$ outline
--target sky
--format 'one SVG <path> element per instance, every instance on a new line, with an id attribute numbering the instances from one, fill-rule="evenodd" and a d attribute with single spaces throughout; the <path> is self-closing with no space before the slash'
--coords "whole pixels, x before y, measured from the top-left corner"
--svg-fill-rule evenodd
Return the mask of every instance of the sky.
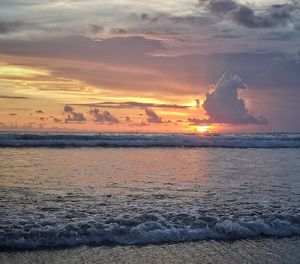
<path id="1" fill-rule="evenodd" d="M 0 0 L 0 130 L 17 130 L 146 132 L 300 132 L 300 1 L 262 0 L 239 1 L 233 0 L 150 0 L 144 1 L 120 0 Z"/>

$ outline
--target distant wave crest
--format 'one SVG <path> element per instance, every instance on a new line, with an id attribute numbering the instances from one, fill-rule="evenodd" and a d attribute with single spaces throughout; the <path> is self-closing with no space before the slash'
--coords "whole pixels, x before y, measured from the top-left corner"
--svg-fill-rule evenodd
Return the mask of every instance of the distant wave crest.
<path id="1" fill-rule="evenodd" d="M 0 147 L 51 147 L 56 148 L 79 147 L 144 147 L 187 147 L 185 148 L 200 147 L 241 148 L 300 148 L 300 134 L 275 133 L 255 134 L 168 134 L 118 134 L 112 133 L 90 134 L 44 133 L 0 133 Z"/>

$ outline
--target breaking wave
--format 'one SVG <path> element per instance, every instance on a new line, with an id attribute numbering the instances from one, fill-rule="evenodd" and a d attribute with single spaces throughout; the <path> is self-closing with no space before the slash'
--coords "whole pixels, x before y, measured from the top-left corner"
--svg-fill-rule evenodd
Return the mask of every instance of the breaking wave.
<path id="1" fill-rule="evenodd" d="M 40 133 L 0 133 L 0 147 L 51 147 L 56 148 L 79 147 L 144 147 L 184 147 L 188 148 L 197 147 L 202 147 L 239 148 L 300 148 L 300 134 L 277 133 L 253 134 L 165 134 L 120 134 L 110 133 L 92 134 Z"/>
<path id="2" fill-rule="evenodd" d="M 84 221 L 72 222 L 61 224 L 48 220 L 37 222 L 19 219 L 14 221 L 4 227 L 2 222 L 2 227 L 0 230 L 0 248 L 34 249 L 44 247 L 63 247 L 79 245 L 101 245 L 105 244 L 136 245 L 175 242 L 181 242 L 214 239 L 228 240 L 246 238 L 252 238 L 264 236 L 273 237 L 284 237 L 296 235 L 300 235 L 300 215 L 279 215 L 254 217 L 228 218 L 220 218 L 212 216 L 198 216 L 186 214 L 176 214 L 168 217 L 154 214 L 140 215 L 131 216 L 125 215 L 103 220 L 90 218 Z"/>

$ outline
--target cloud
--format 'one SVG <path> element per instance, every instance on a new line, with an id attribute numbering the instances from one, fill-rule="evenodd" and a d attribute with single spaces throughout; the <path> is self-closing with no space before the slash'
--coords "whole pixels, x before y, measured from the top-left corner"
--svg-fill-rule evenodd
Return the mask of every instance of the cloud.
<path id="1" fill-rule="evenodd" d="M 81 113 L 74 112 L 72 113 L 65 118 L 65 123 L 72 122 L 82 122 L 86 121 L 86 119 L 82 113 Z"/>
<path id="2" fill-rule="evenodd" d="M 93 116 L 94 120 L 94 122 L 104 123 L 106 122 L 112 124 L 120 123 L 118 122 L 120 121 L 109 112 L 108 111 L 104 111 L 103 113 L 100 112 L 98 108 L 92 108 L 89 112 L 90 115 Z"/>
<path id="3" fill-rule="evenodd" d="M 181 105 L 173 104 L 167 104 L 147 103 L 137 102 L 131 101 L 127 101 L 129 102 L 104 102 L 88 104 L 71 104 L 73 105 L 77 105 L 89 107 L 93 107 L 112 108 L 129 108 L 127 109 L 136 108 L 151 108 L 149 107 L 155 108 L 153 107 L 160 108 L 179 109 L 186 109 L 190 107 L 190 106 Z"/>
<path id="4" fill-rule="evenodd" d="M 100 8 L 95 1 L 69 1 L 70 5 L 57 5 L 57 1 L 33 2 L 39 6 L 37 13 L 35 7 L 30 5 L 25 8 L 17 8 L 15 4 L 6 0 L 6 8 L 2 10 L 3 18 L 11 19 L 10 23 L 20 21 L 27 23 L 26 30 L 21 34 L 16 34 L 13 41 L 26 40 L 33 40 L 35 46 L 40 38 L 48 41 L 53 38 L 71 36 L 85 36 L 95 41 L 94 33 L 98 36 L 97 43 L 110 38 L 115 34 L 130 37 L 143 36 L 149 39 L 163 41 L 163 47 L 167 47 L 168 51 L 162 51 L 159 47 L 159 53 L 165 52 L 171 54 L 182 49 L 187 53 L 197 49 L 199 53 L 204 53 L 207 48 L 225 47 L 225 43 L 219 44 L 211 37 L 211 33 L 217 33 L 224 28 L 231 27 L 238 31 L 242 29 L 230 23 L 221 23 L 220 16 L 234 22 L 233 13 L 239 14 L 239 9 L 243 6 L 251 9 L 253 13 L 254 26 L 260 25 L 261 18 L 268 21 L 285 21 L 286 13 L 292 16 L 287 20 L 292 22 L 296 25 L 297 15 L 292 7 L 296 6 L 296 1 L 289 0 L 289 4 L 266 6 L 266 1 L 256 1 L 255 7 L 249 4 L 243 5 L 234 0 L 199 0 L 200 5 L 195 5 L 196 1 L 173 1 L 172 5 L 167 2 L 156 4 L 149 4 L 126 0 L 131 8 L 124 8 L 122 1 L 105 1 Z M 94 51 L 92 47 L 85 47 L 75 55 L 81 54 L 84 50 L 91 51 L 96 58 L 101 52 Z M 123 45 L 123 48 L 117 48 L 120 51 L 131 45 Z M 229 45 L 232 49 L 236 50 L 235 45 Z M 251 37 L 255 41 L 255 32 Z M 21 50 L 23 43 L 18 43 Z M 56 48 L 60 45 L 50 45 Z M 76 39 L 71 42 L 75 45 Z M 65 48 L 69 48 L 66 42 Z M 248 40 L 246 35 L 244 40 Z"/>
<path id="5" fill-rule="evenodd" d="M 133 124 L 133 126 L 138 126 L 142 127 L 145 126 L 149 126 L 149 123 L 144 122 L 142 121 L 143 122 Z"/>
<path id="6" fill-rule="evenodd" d="M 65 105 L 64 108 L 64 112 L 67 113 L 72 113 L 74 110 L 71 106 L 67 105 Z"/>
<path id="7" fill-rule="evenodd" d="M 209 25 L 216 23 L 215 22 L 211 17 L 201 16 L 192 15 L 189 15 L 185 16 L 174 16 L 169 18 L 172 22 L 188 24 L 192 26 L 201 26 L 203 27 Z"/>
<path id="8" fill-rule="evenodd" d="M 162 118 L 157 115 L 152 109 L 148 108 L 147 109 L 146 107 L 145 112 L 147 116 L 147 121 L 150 123 L 163 123 L 163 122 Z"/>
<path id="9" fill-rule="evenodd" d="M 294 12 L 299 10 L 299 6 L 293 2 L 288 4 L 274 5 L 268 7 L 263 9 L 262 11 L 258 12 L 253 8 L 247 5 L 240 4 L 236 1 L 230 0 L 215 0 L 203 1 L 199 1 L 200 6 L 206 5 L 206 8 L 213 14 L 229 19 L 233 21 L 239 25 L 249 28 L 272 28 L 285 25 L 290 22 L 294 22 L 294 18 L 292 15 Z"/>
<path id="10" fill-rule="evenodd" d="M 225 72 L 220 79 L 212 92 L 206 94 L 205 101 L 204 99 L 203 107 L 210 119 L 190 119 L 188 120 L 194 124 L 209 123 L 241 124 L 267 124 L 267 119 L 261 116 L 259 117 L 254 116 L 246 107 L 244 99 L 238 97 L 238 89 L 247 89 L 246 85 L 242 82 L 241 78 L 236 75 L 233 75 L 229 72 Z"/>
<path id="11" fill-rule="evenodd" d="M 120 35 L 128 33 L 127 30 L 126 30 L 122 28 L 113 28 L 112 27 L 111 32 L 114 36 L 114 33 L 116 35 Z"/>
<path id="12" fill-rule="evenodd" d="M 74 122 L 82 122 L 86 121 L 86 119 L 83 114 L 78 112 L 74 112 L 74 110 L 71 106 L 67 105 L 65 105 L 64 108 L 64 112 L 68 114 L 66 118 L 65 119 L 65 123 Z"/>
<path id="13" fill-rule="evenodd" d="M 300 36 L 300 32 L 298 31 L 292 31 L 282 30 L 284 31 L 279 31 L 271 32 L 268 34 L 264 34 L 264 36 L 260 39 L 264 40 L 271 41 L 282 41 L 289 42 L 292 40 L 298 40 L 299 42 Z"/>
<path id="14" fill-rule="evenodd" d="M 298 89 L 300 78 L 299 72 L 300 66 L 295 60 L 285 59 L 286 53 L 300 50 L 297 40 L 276 42 L 268 40 L 268 48 L 264 48 L 264 45 L 255 47 L 255 51 L 239 52 L 240 49 L 252 49 L 251 43 L 258 43 L 254 40 L 245 42 L 241 39 L 230 39 L 230 49 L 235 49 L 235 52 L 223 52 L 206 55 L 193 54 L 176 57 L 169 57 L 161 56 L 149 57 L 148 53 L 155 51 L 147 48 L 149 40 L 139 38 L 135 40 L 142 43 L 134 45 L 134 38 L 125 41 L 126 37 L 99 41 L 94 41 L 79 37 L 73 37 L 47 40 L 23 41 L 0 41 L 0 54 L 18 54 L 18 58 L 10 63 L 26 63 L 33 67 L 47 67 L 51 73 L 62 77 L 81 80 L 94 86 L 105 87 L 111 90 L 126 90 L 126 92 L 142 92 L 141 87 L 146 91 L 187 95 L 199 92 L 199 87 L 205 87 L 219 76 L 223 72 L 227 70 L 238 72 L 253 89 L 267 89 L 271 88 Z M 273 60 L 274 57 L 283 57 L 280 63 Z M 138 51 L 144 49 L 138 45 L 146 45 L 145 53 Z M 270 52 L 274 50 L 284 49 L 285 52 Z M 214 43 L 220 46 L 220 39 L 216 42 L 214 38 Z M 59 63 L 54 60 L 59 59 L 63 61 Z M 55 85 L 48 89 L 57 89 Z M 233 45 L 232 41 L 236 41 L 237 45 Z M 82 61 L 82 63 L 74 63 L 74 61 Z M 285 78 L 281 78 L 281 74 L 285 74 Z M 32 57 L 38 58 L 36 62 Z M 263 36 L 268 36 L 266 31 Z M 226 43 L 222 43 L 225 49 Z M 282 68 L 288 68 L 283 72 Z M 115 78 L 116 74 L 120 77 Z"/>
<path id="15" fill-rule="evenodd" d="M 200 100 L 199 99 L 195 99 L 196 104 L 196 108 L 199 109 L 200 107 Z"/>
<path id="16" fill-rule="evenodd" d="M 228 12 L 233 10 L 237 8 L 238 5 L 237 5 L 235 1 L 229 0 L 218 0 L 214 1 L 209 1 L 207 5 L 207 7 L 211 12 L 215 13 L 219 13 Z"/>
<path id="17" fill-rule="evenodd" d="M 152 23 L 158 21 L 159 17 L 152 17 L 148 14 L 146 13 L 142 13 L 140 16 L 141 19 L 145 21 L 148 21 Z"/>
<path id="18" fill-rule="evenodd" d="M 102 33 L 104 31 L 104 27 L 99 25 L 91 24 L 90 23 L 89 28 L 91 32 L 91 33 L 95 34 Z"/>
<path id="19" fill-rule="evenodd" d="M 56 123 L 61 123 L 63 120 L 56 117 L 53 117 L 53 121 Z"/>
<path id="20" fill-rule="evenodd" d="M 291 17 L 291 11 L 289 7 L 290 6 L 275 7 L 277 8 L 272 7 L 268 10 L 266 14 L 258 15 L 256 14 L 254 10 L 247 6 L 245 6 L 241 5 L 238 9 L 233 12 L 232 13 L 232 19 L 237 23 L 243 26 L 251 28 L 271 28 L 287 24 L 290 21 Z"/>
<path id="21" fill-rule="evenodd" d="M 18 31 L 23 29 L 24 28 L 26 24 L 24 22 L 18 21 L 0 21 L 0 34 L 5 34 Z"/>
<path id="22" fill-rule="evenodd" d="M 20 96 L 8 96 L 0 95 L 0 99 L 30 99 L 28 97 Z"/>

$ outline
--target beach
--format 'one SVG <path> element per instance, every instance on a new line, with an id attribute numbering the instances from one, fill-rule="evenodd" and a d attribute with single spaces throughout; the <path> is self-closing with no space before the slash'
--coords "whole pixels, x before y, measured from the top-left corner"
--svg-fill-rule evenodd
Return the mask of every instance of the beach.
<path id="1" fill-rule="evenodd" d="M 88 264 L 93 263 L 111 264 L 112 263 L 134 264 L 143 263 L 159 263 L 163 264 L 174 263 L 189 263 L 191 264 L 196 263 L 207 264 L 220 263 L 229 264 L 240 263 L 289 264 L 299 263 L 300 253 L 300 239 L 296 237 L 290 238 L 274 239 L 270 238 L 250 240 L 230 241 L 207 241 L 172 244 L 138 246 L 111 246 L 89 247 L 85 246 L 66 249 L 46 249 L 31 251 L 10 251 L 0 252 L 0 263 L 5 264 L 28 264 L 32 263 L 41 264 L 52 263 L 50 264 L 84 263 Z"/>

